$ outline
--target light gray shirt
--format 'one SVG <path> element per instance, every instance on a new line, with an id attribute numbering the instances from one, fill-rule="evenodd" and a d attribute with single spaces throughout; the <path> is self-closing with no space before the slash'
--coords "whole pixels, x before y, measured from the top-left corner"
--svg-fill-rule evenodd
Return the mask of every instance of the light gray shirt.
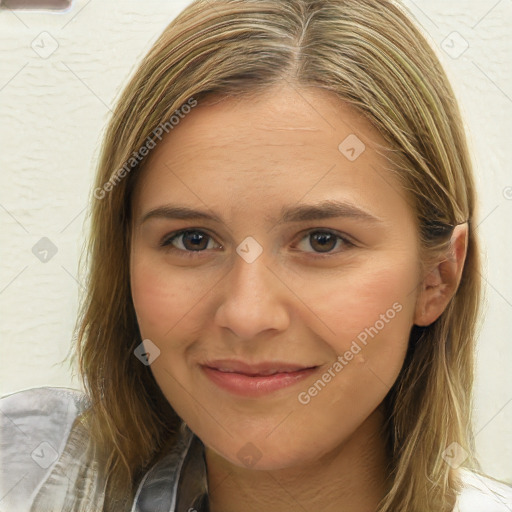
<path id="1" fill-rule="evenodd" d="M 103 510 L 105 482 L 100 479 L 97 462 L 88 450 L 90 439 L 83 425 L 75 420 L 90 405 L 86 397 L 81 391 L 66 388 L 42 387 L 14 393 L 0 399 L 0 512 L 99 512 Z M 204 446 L 183 422 L 178 441 L 168 454 L 147 471 L 140 482 L 130 512 L 208 512 L 207 485 L 204 455 Z"/>
<path id="2" fill-rule="evenodd" d="M 97 461 L 88 449 L 90 439 L 83 425 L 77 419 L 90 405 L 84 393 L 69 388 L 41 387 L 19 392 L 0 398 L 0 512 L 99 512 L 103 510 L 105 483 L 101 480 Z M 177 443 L 169 453 L 149 469 L 138 486 L 130 512 L 209 512 L 206 465 L 203 444 L 183 422 Z M 464 486 L 453 512 L 512 512 L 512 488 L 476 473 L 461 470 Z"/>

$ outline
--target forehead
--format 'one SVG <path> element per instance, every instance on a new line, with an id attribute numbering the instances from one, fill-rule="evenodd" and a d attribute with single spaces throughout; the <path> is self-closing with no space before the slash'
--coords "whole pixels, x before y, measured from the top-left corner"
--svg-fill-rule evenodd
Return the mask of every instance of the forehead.
<path id="1" fill-rule="evenodd" d="M 378 143 L 385 145 L 384 141 L 370 123 L 359 114 L 349 105 L 341 101 L 331 92 L 316 88 L 300 89 L 280 86 L 255 96 L 231 98 L 213 98 L 199 104 L 169 135 L 166 142 L 168 150 L 173 152 L 174 159 L 189 156 L 202 144 L 202 151 L 211 152 L 222 155 L 226 159 L 235 158 L 244 159 L 244 150 L 259 149 L 262 157 L 275 154 L 271 148 L 280 147 L 291 148 L 305 156 L 315 147 L 315 153 L 325 153 L 336 161 L 339 155 L 338 145 L 349 135 L 357 136 L 367 144 Z"/>
<path id="2" fill-rule="evenodd" d="M 214 98 L 198 104 L 154 149 L 143 170 L 136 192 L 136 209 L 154 207 L 166 202 L 183 199 L 206 206 L 228 206 L 237 209 L 247 209 L 248 202 L 261 200 L 262 196 L 276 204 L 298 201 L 307 194 L 309 199 L 320 199 L 330 192 L 338 191 L 354 202 L 378 203 L 386 191 L 393 201 L 404 195 L 399 186 L 385 170 L 391 164 L 375 150 L 386 146 L 385 141 L 366 119 L 330 92 L 315 88 L 302 89 L 279 87 L 257 96 L 233 98 L 219 100 Z"/>

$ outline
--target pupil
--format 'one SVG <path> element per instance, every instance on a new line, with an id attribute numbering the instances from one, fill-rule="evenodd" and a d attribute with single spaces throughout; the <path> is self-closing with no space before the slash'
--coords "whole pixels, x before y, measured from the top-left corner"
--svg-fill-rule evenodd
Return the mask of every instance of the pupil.
<path id="1" fill-rule="evenodd" d="M 328 233 L 323 233 L 319 234 L 314 234 L 313 237 L 313 241 L 312 245 L 315 249 L 315 244 L 316 242 L 320 242 L 320 247 L 319 245 L 320 252 L 327 252 L 333 248 L 334 247 L 327 247 L 326 249 L 325 243 L 334 240 L 334 238 L 332 234 Z"/>
<path id="2" fill-rule="evenodd" d="M 201 241 L 202 242 L 204 242 L 205 238 L 205 237 L 197 232 L 187 232 L 184 237 L 185 241 L 187 238 L 191 243 L 194 248 L 200 248 Z"/>

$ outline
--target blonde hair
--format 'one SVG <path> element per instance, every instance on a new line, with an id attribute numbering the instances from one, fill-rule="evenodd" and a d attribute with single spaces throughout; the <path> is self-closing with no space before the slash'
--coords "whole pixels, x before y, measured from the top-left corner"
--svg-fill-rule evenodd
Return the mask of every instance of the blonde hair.
<path id="1" fill-rule="evenodd" d="M 474 452 L 470 418 L 474 349 L 481 291 L 479 251 L 475 230 L 476 200 L 474 180 L 463 125 L 451 86 L 433 50 L 400 5 L 387 0 L 196 0 L 171 22 L 140 64 L 119 99 L 104 138 L 92 204 L 91 231 L 88 249 L 89 266 L 86 291 L 78 322 L 77 352 L 85 388 L 93 403 L 87 417 L 91 435 L 104 457 L 104 469 L 108 484 L 106 510 L 129 509 L 135 486 L 145 470 L 174 443 L 180 420 L 160 390 L 149 368 L 132 355 L 141 338 L 131 297 L 129 267 L 131 197 L 145 160 L 126 170 L 126 163 L 146 142 L 153 132 L 192 98 L 200 104 L 209 94 L 227 97 L 261 93 L 284 80 L 296 87 L 314 87 L 332 92 L 371 122 L 385 139 L 393 170 L 409 197 L 418 222 L 418 239 L 424 268 L 449 245 L 454 224 L 469 221 L 469 237 L 466 260 L 459 288 L 441 316 L 428 327 L 413 326 L 407 356 L 401 373 L 386 398 L 392 485 L 378 512 L 438 512 L 452 510 L 459 485 L 455 471 L 443 460 L 442 453 L 454 441 L 470 454 Z M 465 465 L 476 464 L 470 456 Z"/>

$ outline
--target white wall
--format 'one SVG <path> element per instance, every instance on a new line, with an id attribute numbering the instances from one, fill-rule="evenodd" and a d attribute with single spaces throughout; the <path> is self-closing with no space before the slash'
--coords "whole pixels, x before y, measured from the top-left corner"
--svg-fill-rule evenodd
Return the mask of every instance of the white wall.
<path id="1" fill-rule="evenodd" d="M 85 210 L 102 131 L 114 99 L 134 66 L 172 18 L 190 2 L 186 1 L 78 0 L 69 12 L 61 14 L 0 10 L 1 67 L 0 72 L 0 160 L 1 178 L 0 197 L 1 241 L 0 298 L 1 324 L 0 395 L 42 385 L 81 387 L 64 360 L 70 347 L 80 285 L 76 280 L 79 257 L 86 230 Z M 481 205 L 479 230 L 485 249 L 486 317 L 479 339 L 475 415 L 478 451 L 485 470 L 496 477 L 512 481 L 512 374 L 507 364 L 512 362 L 512 272 L 508 258 L 512 250 L 512 231 L 509 225 L 512 214 L 512 146 L 509 139 L 512 132 L 511 38 L 512 10 L 511 0 L 452 0 L 403 0 L 434 44 L 453 82 L 471 134 Z M 45 236 L 57 247 L 57 253 L 44 264 L 32 254 L 32 247 Z M 461 56 L 457 55 L 466 43 L 470 46 Z M 461 35 L 453 37 L 446 39 L 454 30 Z"/>

